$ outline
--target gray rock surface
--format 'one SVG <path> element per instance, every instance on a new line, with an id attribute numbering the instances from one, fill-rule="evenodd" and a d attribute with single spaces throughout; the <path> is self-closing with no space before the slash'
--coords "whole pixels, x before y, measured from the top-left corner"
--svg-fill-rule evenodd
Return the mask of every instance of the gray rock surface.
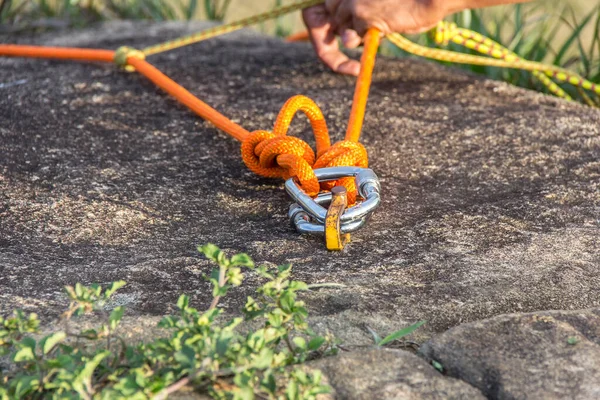
<path id="1" fill-rule="evenodd" d="M 346 288 L 317 290 L 306 295 L 317 329 L 331 331 L 350 344 L 369 343 L 365 323 L 384 335 L 423 318 L 430 322 L 412 337 L 418 342 L 458 324 L 506 313 L 552 309 L 580 309 L 600 306 L 600 221 L 600 111 L 473 76 L 421 60 L 380 59 L 377 65 L 362 140 L 383 183 L 383 206 L 342 253 L 328 253 L 319 238 L 299 236 L 287 222 L 288 199 L 280 182 L 256 177 L 242 165 L 238 142 L 212 128 L 138 75 L 121 72 L 112 65 L 1 58 L 0 67 L 0 311 L 21 307 L 52 319 L 67 304 L 61 288 L 68 284 L 127 280 L 129 284 L 117 298 L 137 318 L 170 312 L 180 292 L 191 294 L 194 307 L 209 303 L 210 291 L 202 276 L 212 268 L 195 250 L 195 245 L 211 241 L 232 252 L 247 251 L 257 262 L 293 262 L 296 278 L 312 283 L 331 282 L 344 284 Z M 332 74 L 317 62 L 308 44 L 290 44 L 246 31 L 149 58 L 164 72 L 247 129 L 270 129 L 282 104 L 293 94 L 307 94 L 322 106 L 335 140 L 343 136 L 353 91 L 353 79 Z M 198 25 L 113 23 L 79 33 L 51 33 L 35 37 L 3 36 L 1 42 L 110 48 L 126 44 L 140 47 L 202 27 Z M 251 278 L 243 289 L 234 292 L 222 305 L 234 313 L 257 284 Z M 305 119 L 298 118 L 290 134 L 313 141 Z"/>
<path id="2" fill-rule="evenodd" d="M 439 361 L 448 375 L 463 380 L 480 389 L 490 399 L 600 399 L 600 309 L 585 311 L 560 311 L 505 315 L 456 327 L 436 337 L 421 347 L 420 352 L 429 359 Z"/>
<path id="3" fill-rule="evenodd" d="M 329 385 L 333 388 L 332 397 L 351 400 L 373 399 L 388 400 L 392 399 L 413 400 L 477 400 L 485 398 L 478 390 L 461 381 L 443 376 L 420 358 L 406 351 L 378 349 L 344 353 L 334 357 L 330 357 L 319 360 L 309 365 L 322 371 Z"/>

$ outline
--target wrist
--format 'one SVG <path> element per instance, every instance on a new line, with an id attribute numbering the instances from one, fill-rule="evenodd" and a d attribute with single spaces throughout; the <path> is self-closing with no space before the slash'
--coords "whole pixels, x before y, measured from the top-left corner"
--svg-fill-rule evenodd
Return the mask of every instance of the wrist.
<path id="1" fill-rule="evenodd" d="M 487 7 L 501 5 L 529 2 L 531 0 L 447 0 L 449 1 L 440 0 L 445 6 L 447 13 L 450 14 L 458 12 L 467 9 L 474 9 Z"/>
<path id="2" fill-rule="evenodd" d="M 477 0 L 440 0 L 440 6 L 445 10 L 445 14 L 448 15 L 456 13 L 474 7 L 474 3 L 477 3 Z"/>

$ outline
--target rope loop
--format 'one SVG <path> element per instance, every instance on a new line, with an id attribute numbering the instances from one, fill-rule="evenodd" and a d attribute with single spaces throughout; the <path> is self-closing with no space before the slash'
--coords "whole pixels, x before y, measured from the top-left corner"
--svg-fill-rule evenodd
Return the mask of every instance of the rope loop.
<path id="1" fill-rule="evenodd" d="M 319 183 L 312 169 L 339 166 L 354 166 L 367 168 L 368 164 L 368 158 L 366 150 L 360 143 L 344 140 L 331 146 L 326 123 L 323 114 L 315 102 L 304 96 L 294 96 L 288 100 L 282 108 L 276 120 L 273 132 L 261 130 L 253 132 L 244 139 L 241 146 L 242 158 L 247 167 L 256 174 L 266 177 L 288 179 L 292 177 L 298 180 L 299 186 L 310 196 L 316 196 L 321 189 L 329 190 L 335 185 L 341 185 L 346 187 L 351 205 L 356 201 L 356 187 L 352 178 L 344 178 L 336 182 Z M 316 140 L 317 156 L 317 162 L 313 149 L 301 139 L 287 136 L 290 125 L 298 111 L 302 111 L 309 119 Z"/>
<path id="2" fill-rule="evenodd" d="M 127 46 L 120 46 L 115 52 L 113 60 L 114 60 L 115 64 L 129 72 L 134 72 L 135 68 L 127 63 L 130 57 L 134 57 L 138 59 L 145 60 L 145 54 L 141 51 L 131 47 Z"/>
<path id="3" fill-rule="evenodd" d="M 288 179 L 292 177 L 296 178 L 304 191 L 311 196 L 316 196 L 320 189 L 319 183 L 313 171 L 313 166 L 316 158 L 313 149 L 301 139 L 287 136 L 290 125 L 296 114 L 301 111 L 308 117 L 316 140 L 318 155 L 324 152 L 330 148 L 330 141 L 327 126 L 323 114 L 315 102 L 304 96 L 294 96 L 286 102 L 279 113 L 272 132 L 264 131 L 255 131 L 242 141 L 242 159 L 249 169 L 259 175 L 266 177 Z"/>

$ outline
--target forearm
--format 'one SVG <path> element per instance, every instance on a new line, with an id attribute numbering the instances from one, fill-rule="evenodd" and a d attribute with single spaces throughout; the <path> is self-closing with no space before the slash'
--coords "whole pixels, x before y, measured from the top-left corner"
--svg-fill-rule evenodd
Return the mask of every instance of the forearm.
<path id="1" fill-rule="evenodd" d="M 461 11 L 467 9 L 473 9 L 482 8 L 499 5 L 522 3 L 530 1 L 531 0 L 451 0 L 447 1 L 449 13 L 453 13 Z M 444 0 L 440 1 L 445 2 Z"/>

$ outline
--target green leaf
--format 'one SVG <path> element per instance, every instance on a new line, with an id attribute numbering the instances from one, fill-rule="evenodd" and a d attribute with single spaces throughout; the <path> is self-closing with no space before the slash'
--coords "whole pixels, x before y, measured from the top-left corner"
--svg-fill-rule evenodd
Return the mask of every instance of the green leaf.
<path id="1" fill-rule="evenodd" d="M 274 399 L 277 391 L 277 383 L 275 375 L 271 370 L 268 370 L 265 374 L 262 381 L 261 382 L 261 387 L 264 389 L 271 395 L 272 395 Z"/>
<path id="2" fill-rule="evenodd" d="M 88 330 L 84 330 L 79 334 L 89 340 L 97 340 L 98 338 L 98 332 L 94 329 L 86 329 Z"/>
<path id="3" fill-rule="evenodd" d="M 308 350 L 311 351 L 315 351 L 319 349 L 326 341 L 325 337 L 320 336 L 316 336 L 311 339 L 308 344 Z"/>
<path id="4" fill-rule="evenodd" d="M 26 337 L 21 340 L 21 344 L 24 346 L 31 348 L 32 351 L 35 351 L 36 346 L 36 342 L 33 338 L 29 337 Z"/>
<path id="5" fill-rule="evenodd" d="M 126 285 L 126 281 L 120 280 L 112 283 L 110 288 L 107 289 L 104 294 L 104 298 L 107 299 L 111 297 L 115 292 L 121 288 Z"/>
<path id="6" fill-rule="evenodd" d="M 309 287 L 308 286 L 305 282 L 297 281 L 291 281 L 289 285 L 289 287 L 291 290 L 298 291 L 304 291 L 308 290 Z"/>
<path id="7" fill-rule="evenodd" d="M 124 308 L 123 306 L 119 306 L 112 310 L 110 314 L 109 319 L 110 327 L 111 331 L 114 331 L 119 324 L 123 316 L 124 312 Z"/>
<path id="8" fill-rule="evenodd" d="M 433 360 L 432 359 L 432 363 L 431 361 L 433 367 L 440 372 L 443 372 L 444 369 L 442 364 L 440 362 Z"/>
<path id="9" fill-rule="evenodd" d="M 77 297 L 77 298 L 81 298 L 83 296 L 84 292 L 84 288 L 82 284 L 80 283 L 76 283 L 75 288 L 75 293 Z"/>
<path id="10" fill-rule="evenodd" d="M 181 295 L 178 300 L 177 303 L 178 310 L 179 309 L 183 311 L 187 309 L 189 304 L 189 297 L 186 295 Z"/>
<path id="11" fill-rule="evenodd" d="M 96 283 L 94 283 L 90 285 L 89 290 L 92 293 L 97 297 L 100 296 L 101 290 L 102 292 L 102 287 L 98 284 Z"/>
<path id="12" fill-rule="evenodd" d="M 33 350 L 29 347 L 23 347 L 20 349 L 14 354 L 13 359 L 14 362 L 26 362 L 35 360 L 35 355 Z"/>
<path id="13" fill-rule="evenodd" d="M 231 262 L 231 266 L 243 266 L 249 268 L 254 268 L 254 264 L 253 260 L 246 254 L 242 253 L 241 254 L 237 254 L 232 257 L 230 261 Z"/>
<path id="14" fill-rule="evenodd" d="M 375 345 L 379 345 L 382 340 L 382 339 L 378 333 L 374 330 L 368 326 L 365 326 L 367 330 L 371 335 L 375 344 Z"/>
<path id="15" fill-rule="evenodd" d="M 47 363 L 48 367 L 53 368 L 57 368 L 68 369 L 72 368 L 73 362 L 73 357 L 70 356 L 65 354 L 62 354 L 57 357 L 56 358 L 47 360 Z"/>
<path id="16" fill-rule="evenodd" d="M 243 386 L 234 392 L 233 396 L 233 400 L 255 400 L 256 396 L 255 398 L 254 390 L 252 386 Z"/>
<path id="17" fill-rule="evenodd" d="M 298 383 L 293 379 L 291 379 L 288 383 L 286 390 L 286 395 L 288 400 L 294 400 L 299 398 Z"/>
<path id="18" fill-rule="evenodd" d="M 16 380 L 15 390 L 15 394 L 14 398 L 22 398 L 29 394 L 33 393 L 39 386 L 39 377 L 35 376 L 21 376 Z"/>
<path id="19" fill-rule="evenodd" d="M 220 265 L 226 265 L 227 261 L 224 254 L 219 247 L 213 244 L 208 244 L 198 247 L 198 250 L 205 255 L 205 257 L 215 262 Z"/>
<path id="20" fill-rule="evenodd" d="M 285 264 L 278 266 L 278 270 L 280 274 L 280 278 L 284 278 L 286 276 L 291 272 L 292 266 L 292 265 L 288 263 L 289 264 Z"/>
<path id="21" fill-rule="evenodd" d="M 186 17 L 187 20 L 191 20 L 194 16 L 196 12 L 197 4 L 197 0 L 190 0 L 190 1 L 187 8 L 185 13 Z"/>
<path id="22" fill-rule="evenodd" d="M 196 354 L 194 349 L 188 346 L 183 346 L 182 349 L 174 354 L 174 359 L 182 365 L 183 367 L 191 369 L 195 366 L 195 358 Z"/>
<path id="23" fill-rule="evenodd" d="M 594 15 L 594 10 L 587 15 L 573 30 L 567 39 L 563 44 L 554 60 L 554 64 L 560 66 L 563 58 L 566 54 L 575 40 L 577 40 L 583 30 Z"/>
<path id="24" fill-rule="evenodd" d="M 232 340 L 232 336 L 227 336 L 223 335 L 223 336 L 217 338 L 216 341 L 215 350 L 218 356 L 220 357 L 224 356 L 229 349 L 229 346 Z"/>
<path id="25" fill-rule="evenodd" d="M 87 360 L 84 366 L 75 377 L 75 378 L 72 384 L 75 391 L 81 396 L 85 398 L 89 398 L 86 388 L 91 380 L 91 378 L 95 370 L 102 361 L 105 358 L 110 355 L 110 351 L 102 351 L 95 355 L 91 360 Z"/>
<path id="26" fill-rule="evenodd" d="M 291 313 L 294 307 L 295 301 L 295 296 L 293 292 L 288 290 L 287 290 L 282 293 L 280 298 L 279 300 L 281 307 L 282 310 L 287 313 Z"/>
<path id="27" fill-rule="evenodd" d="M 269 323 L 270 326 L 276 328 L 280 327 L 283 323 L 283 319 L 282 315 L 278 314 L 277 314 L 272 313 L 268 314 L 267 319 Z"/>
<path id="28" fill-rule="evenodd" d="M 412 333 L 416 330 L 421 326 L 427 322 L 425 321 L 420 321 L 406 328 L 397 331 L 387 336 L 381 340 L 378 344 L 378 346 L 383 346 L 393 341 L 408 335 Z"/>
<path id="29" fill-rule="evenodd" d="M 171 316 L 166 316 L 161 319 L 157 325 L 157 327 L 162 328 L 173 328 L 176 326 L 177 320 L 175 317 Z"/>
<path id="30" fill-rule="evenodd" d="M 253 367 L 259 369 L 263 369 L 267 368 L 271 365 L 274 355 L 274 351 L 270 348 L 264 348 L 257 354 L 253 355 Z"/>
<path id="31" fill-rule="evenodd" d="M 45 337 L 40 344 L 42 348 L 43 354 L 47 354 L 58 344 L 64 341 L 67 336 L 65 332 L 57 332 Z"/>
<path id="32" fill-rule="evenodd" d="M 71 286 L 65 286 L 64 288 L 68 296 L 71 300 L 75 300 L 77 296 L 73 287 Z"/>
<path id="33" fill-rule="evenodd" d="M 293 338 L 293 342 L 297 347 L 296 351 L 300 351 L 302 352 L 306 351 L 306 345 L 307 347 L 306 341 L 304 338 L 300 337 L 295 337 Z"/>
<path id="34" fill-rule="evenodd" d="M 242 284 L 244 276 L 241 272 L 241 269 L 238 267 L 231 267 L 231 265 L 228 269 L 226 274 L 227 278 L 227 282 L 233 286 L 239 286 Z"/>

